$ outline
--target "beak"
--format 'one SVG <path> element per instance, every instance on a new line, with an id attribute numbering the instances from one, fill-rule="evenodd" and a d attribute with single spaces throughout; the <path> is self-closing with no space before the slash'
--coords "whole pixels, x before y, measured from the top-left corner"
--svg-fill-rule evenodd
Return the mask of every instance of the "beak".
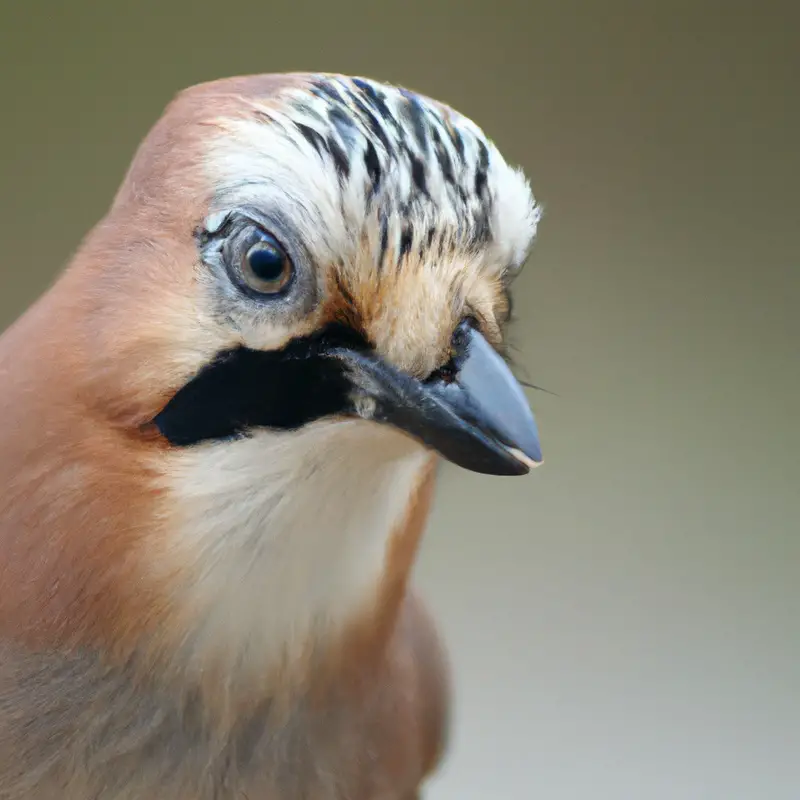
<path id="1" fill-rule="evenodd" d="M 341 349 L 328 353 L 345 361 L 354 390 L 353 401 L 358 416 L 394 426 L 409 434 L 457 465 L 475 472 L 497 475 L 524 475 L 543 461 L 536 422 L 523 391 L 504 360 L 475 328 L 463 322 L 454 336 L 452 360 L 447 369 L 422 382 L 397 370 L 368 351 Z"/>
<path id="2" fill-rule="evenodd" d="M 262 351 L 240 348 L 221 353 L 174 394 L 152 421 L 161 434 L 174 446 L 190 446 L 203 442 L 242 436 L 259 427 L 290 431 L 320 418 L 341 415 L 358 417 L 397 427 L 457 465 L 475 472 L 498 475 L 522 475 L 542 462 L 537 426 L 525 395 L 503 359 L 470 323 L 461 323 L 453 338 L 451 362 L 424 382 L 400 371 L 379 357 L 362 338 L 342 326 L 330 326 L 310 337 L 295 339 L 281 351 Z"/>

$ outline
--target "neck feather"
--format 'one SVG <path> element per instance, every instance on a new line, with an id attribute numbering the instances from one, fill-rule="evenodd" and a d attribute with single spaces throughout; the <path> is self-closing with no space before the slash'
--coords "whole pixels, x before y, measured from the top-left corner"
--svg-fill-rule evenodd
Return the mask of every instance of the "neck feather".
<path id="1" fill-rule="evenodd" d="M 405 436 L 370 422 L 322 422 L 291 433 L 260 432 L 251 438 L 200 446 L 173 455 L 166 474 L 171 512 L 169 569 L 180 574 L 175 632 L 192 668 L 225 683 L 240 680 L 244 671 L 262 680 L 290 673 L 296 677 L 338 643 L 349 630 L 383 614 L 379 606 L 389 580 L 397 587 L 397 566 L 391 563 L 396 554 L 407 549 L 395 547 L 412 517 L 412 501 L 423 480 L 430 475 L 432 456 Z M 407 573 L 412 558 L 401 567 Z"/>

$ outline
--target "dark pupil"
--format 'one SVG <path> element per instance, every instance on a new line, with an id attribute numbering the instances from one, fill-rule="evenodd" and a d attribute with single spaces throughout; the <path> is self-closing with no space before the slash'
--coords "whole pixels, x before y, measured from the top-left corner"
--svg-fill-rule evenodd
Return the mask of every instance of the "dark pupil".
<path id="1" fill-rule="evenodd" d="M 268 245 L 262 245 L 252 249 L 248 256 L 248 263 L 255 277 L 265 282 L 273 282 L 281 278 L 284 270 L 284 257 L 279 251 Z"/>

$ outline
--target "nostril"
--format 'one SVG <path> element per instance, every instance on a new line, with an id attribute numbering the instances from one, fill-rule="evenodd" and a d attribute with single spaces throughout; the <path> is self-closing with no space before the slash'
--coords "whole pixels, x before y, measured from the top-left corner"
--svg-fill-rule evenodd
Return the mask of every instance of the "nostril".
<path id="1" fill-rule="evenodd" d="M 442 365 L 429 375 L 425 382 L 440 381 L 446 383 L 451 383 L 455 381 L 460 370 L 467 351 L 468 337 L 469 331 L 473 329 L 479 329 L 478 321 L 473 317 L 469 316 L 464 318 L 455 329 L 451 340 L 449 358 L 447 362 Z"/>
<path id="2" fill-rule="evenodd" d="M 425 381 L 426 383 L 441 382 L 448 384 L 453 383 L 456 379 L 458 373 L 458 369 L 453 359 L 450 359 L 447 363 L 443 365 L 429 375 Z"/>

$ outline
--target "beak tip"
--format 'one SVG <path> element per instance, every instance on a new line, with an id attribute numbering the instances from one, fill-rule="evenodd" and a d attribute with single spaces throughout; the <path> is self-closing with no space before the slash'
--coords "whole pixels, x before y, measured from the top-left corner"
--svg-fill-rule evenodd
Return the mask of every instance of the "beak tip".
<path id="1" fill-rule="evenodd" d="M 526 474 L 532 470 L 542 465 L 544 462 L 541 452 L 538 448 L 536 450 L 531 456 L 521 450 L 516 448 L 509 448 L 507 452 L 511 455 L 526 468 L 523 474 Z"/>

